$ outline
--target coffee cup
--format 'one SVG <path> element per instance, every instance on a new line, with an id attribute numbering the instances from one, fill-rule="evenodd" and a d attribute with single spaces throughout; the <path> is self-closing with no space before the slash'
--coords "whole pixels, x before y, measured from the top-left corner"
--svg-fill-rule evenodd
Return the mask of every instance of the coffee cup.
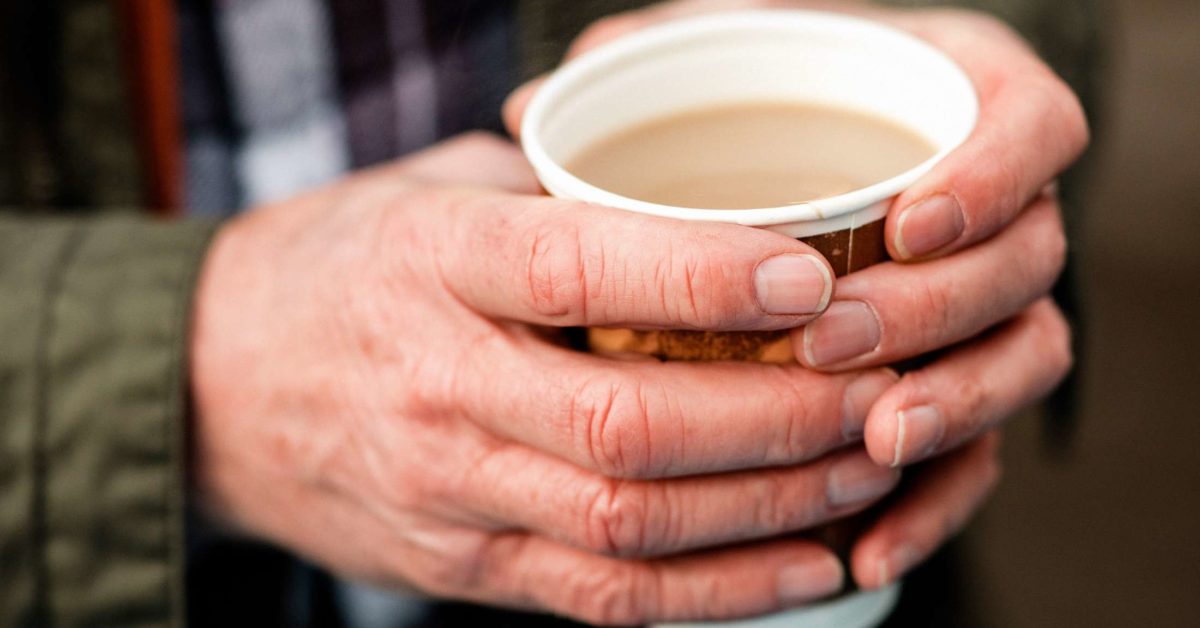
<path id="1" fill-rule="evenodd" d="M 771 230 L 804 241 L 826 257 L 839 277 L 887 259 L 883 224 L 892 200 L 970 136 L 979 113 L 976 92 L 966 74 L 943 53 L 909 34 L 868 20 L 835 14 L 795 10 L 762 10 L 711 14 L 647 28 L 585 53 L 552 73 L 532 99 L 522 119 L 521 146 L 546 191 L 555 196 L 679 220 L 730 223 Z M 583 151 L 603 140 L 647 122 L 699 110 L 764 102 L 818 105 L 870 115 L 909 129 L 933 145 L 933 156 L 894 176 L 833 196 L 773 207 L 700 209 L 659 204 L 602 189 L 573 174 L 566 166 Z M 588 342 L 595 351 L 644 353 L 668 360 L 753 360 L 779 362 L 795 360 L 786 332 L 721 332 L 590 329 Z M 749 622 L 745 626 L 869 626 L 888 613 L 897 595 L 894 587 L 882 591 L 858 592 L 813 607 Z"/>

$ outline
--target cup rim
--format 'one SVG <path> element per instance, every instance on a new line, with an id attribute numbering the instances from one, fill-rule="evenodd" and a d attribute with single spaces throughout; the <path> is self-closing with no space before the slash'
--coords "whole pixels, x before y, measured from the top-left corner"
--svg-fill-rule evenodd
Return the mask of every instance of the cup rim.
<path id="1" fill-rule="evenodd" d="M 978 121 L 978 95 L 972 82 L 960 66 L 942 51 L 912 34 L 872 20 L 830 12 L 793 9 L 760 9 L 722 12 L 677 20 L 651 27 L 602 45 L 566 63 L 552 73 L 531 100 L 522 118 L 521 146 L 545 187 L 552 194 L 641 213 L 679 219 L 721 222 L 760 226 L 825 220 L 864 209 L 896 195 L 909 187 L 967 139 L 973 133 Z M 565 92 L 590 74 L 619 63 L 642 51 L 717 32 L 751 28 L 782 31 L 812 26 L 860 37 L 889 39 L 919 49 L 933 60 L 944 65 L 950 80 L 962 83 L 968 96 L 964 101 L 968 122 L 959 136 L 944 144 L 935 155 L 901 174 L 865 187 L 834 196 L 788 205 L 753 209 L 687 208 L 654 203 L 623 196 L 593 185 L 576 176 L 549 156 L 537 133 L 550 108 L 563 98 Z"/>

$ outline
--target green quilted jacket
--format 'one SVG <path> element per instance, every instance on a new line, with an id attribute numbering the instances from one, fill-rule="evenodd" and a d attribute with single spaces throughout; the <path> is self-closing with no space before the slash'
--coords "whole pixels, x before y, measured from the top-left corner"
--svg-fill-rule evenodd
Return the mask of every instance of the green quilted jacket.
<path id="1" fill-rule="evenodd" d="M 184 510 L 186 497 L 187 349 L 189 302 L 193 284 L 216 224 L 158 219 L 146 210 L 145 173 L 139 160 L 136 126 L 120 52 L 125 29 L 114 0 L 41 0 L 6 3 L 0 10 L 0 626 L 59 625 L 172 625 L 184 623 Z M 960 3 L 995 12 L 1023 31 L 1086 98 L 1093 91 L 1090 69 L 1095 53 L 1094 3 L 1084 0 L 971 0 Z M 569 39 L 591 20 L 613 11 L 647 3 L 634 0 L 523 0 L 518 10 L 526 77 L 553 66 Z"/>

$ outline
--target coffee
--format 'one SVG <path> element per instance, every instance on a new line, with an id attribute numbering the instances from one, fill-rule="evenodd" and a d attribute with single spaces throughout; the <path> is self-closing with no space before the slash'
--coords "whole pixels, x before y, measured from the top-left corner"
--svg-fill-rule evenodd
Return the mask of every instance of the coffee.
<path id="1" fill-rule="evenodd" d="M 596 187 L 633 199 L 677 207 L 704 209 L 745 209 L 784 206 L 842 194 L 892 178 L 924 162 L 937 152 L 933 145 L 915 132 L 885 119 L 843 108 L 813 104 L 760 102 L 700 109 L 647 121 L 600 140 L 568 161 L 566 169 Z"/>

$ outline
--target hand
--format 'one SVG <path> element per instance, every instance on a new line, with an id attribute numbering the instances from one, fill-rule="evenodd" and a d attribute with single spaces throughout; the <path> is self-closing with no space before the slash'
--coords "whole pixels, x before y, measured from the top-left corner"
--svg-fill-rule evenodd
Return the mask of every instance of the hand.
<path id="1" fill-rule="evenodd" d="M 258 209 L 222 230 L 205 261 L 195 303 L 190 372 L 195 403 L 193 477 L 201 503 L 213 516 L 238 530 L 284 545 L 343 574 L 391 586 L 411 586 L 436 595 L 548 610 L 599 623 L 721 618 L 768 612 L 830 594 L 842 586 L 842 569 L 829 550 L 800 538 L 764 540 L 860 511 L 896 485 L 899 471 L 874 464 L 856 444 L 868 408 L 896 379 L 886 368 L 824 374 L 796 365 L 668 363 L 612 360 L 571 351 L 547 341 L 547 326 L 603 325 L 708 329 L 779 329 L 803 325 L 822 309 L 833 278 L 813 249 L 780 234 L 732 225 L 684 223 L 543 197 L 519 150 L 493 137 L 469 136 L 293 200 Z M 759 299 L 757 285 L 769 285 L 771 297 Z"/>
<path id="2" fill-rule="evenodd" d="M 908 30 L 942 49 L 961 65 L 974 82 L 982 103 L 978 126 L 969 140 L 895 201 L 886 222 L 887 246 L 894 260 L 840 279 L 828 310 L 818 320 L 792 333 L 798 360 L 812 369 L 834 372 L 888 364 L 964 342 L 928 366 L 907 374 L 872 407 L 865 430 L 866 449 L 878 464 L 898 467 L 945 453 L 995 428 L 1008 416 L 1053 390 L 1072 365 L 1069 327 L 1047 295 L 1061 271 L 1067 250 L 1056 198 L 1048 191 L 1054 178 L 1078 157 L 1088 140 L 1086 121 L 1076 97 L 1009 28 L 992 18 L 956 9 L 899 10 L 846 1 L 682 0 L 605 18 L 586 30 L 570 49 L 569 58 L 629 33 L 668 20 L 713 11 L 752 8 L 815 8 L 853 13 Z M 994 448 L 973 447 L 976 453 L 937 465 L 964 470 L 954 481 L 930 481 L 931 488 L 918 488 L 906 503 L 926 502 L 930 509 L 897 507 L 861 539 L 853 558 L 853 572 L 861 587 L 881 586 L 933 551 L 992 487 Z M 521 114 L 541 81 L 534 81 L 515 92 L 506 105 L 505 118 L 511 132 L 519 136 Z M 940 491 L 953 503 L 919 497 Z"/>

